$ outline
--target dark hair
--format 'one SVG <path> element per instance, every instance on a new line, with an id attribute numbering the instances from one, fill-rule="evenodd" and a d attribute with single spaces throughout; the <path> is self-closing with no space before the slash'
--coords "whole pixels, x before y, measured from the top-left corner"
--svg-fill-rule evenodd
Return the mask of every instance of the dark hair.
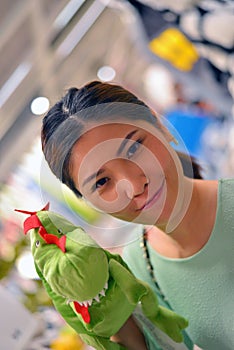
<path id="1" fill-rule="evenodd" d="M 76 187 L 70 175 L 70 166 L 69 162 L 72 148 L 75 143 L 85 130 L 86 124 L 93 121 L 116 120 L 121 116 L 127 119 L 134 120 L 138 119 L 145 120 L 157 127 L 158 120 L 147 105 L 133 94 L 122 87 L 118 85 L 94 81 L 78 89 L 73 87 L 69 89 L 65 96 L 52 107 L 44 117 L 41 133 L 42 148 L 47 162 L 54 174 L 64 183 L 78 196 L 82 196 Z M 190 157 L 182 153 L 177 152 L 182 164 L 183 169 L 186 176 L 197 178 L 202 178 L 200 172 L 200 166 Z"/>

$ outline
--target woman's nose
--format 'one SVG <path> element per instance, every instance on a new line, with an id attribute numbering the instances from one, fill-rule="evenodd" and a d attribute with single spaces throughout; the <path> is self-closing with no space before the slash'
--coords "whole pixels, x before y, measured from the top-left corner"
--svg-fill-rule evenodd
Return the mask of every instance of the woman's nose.
<path id="1" fill-rule="evenodd" d="M 147 185 L 148 185 L 148 181 L 146 177 L 144 176 L 140 177 L 136 177 L 131 181 L 127 179 L 124 181 L 126 181 L 125 186 L 125 191 L 128 198 L 128 199 L 132 200 L 135 197 L 139 196 L 144 193 Z"/>
<path id="2" fill-rule="evenodd" d="M 127 171 L 124 175 L 123 173 L 120 179 L 119 178 L 118 184 L 117 186 L 122 189 L 125 193 L 128 199 L 132 199 L 137 196 L 141 195 L 145 190 L 149 182 L 147 178 L 143 173 Z"/>

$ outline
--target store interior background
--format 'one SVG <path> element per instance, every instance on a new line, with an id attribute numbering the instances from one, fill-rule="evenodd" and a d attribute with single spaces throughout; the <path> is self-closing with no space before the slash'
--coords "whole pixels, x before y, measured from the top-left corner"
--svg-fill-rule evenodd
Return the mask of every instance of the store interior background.
<path id="1" fill-rule="evenodd" d="M 195 1 L 154 1 L 62 0 L 3 0 L 0 4 L 0 287 L 5 289 L 41 321 L 37 335 L 27 340 L 31 350 L 47 349 L 53 344 L 55 350 L 63 343 L 64 324 L 52 308 L 49 300 L 35 275 L 30 258 L 28 238 L 23 235 L 22 224 L 25 217 L 15 212 L 15 208 L 33 211 L 42 208 L 49 200 L 51 209 L 60 213 L 72 221 L 85 227 L 105 248 L 117 250 L 124 244 L 132 226 L 103 216 L 77 199 L 50 174 L 43 160 L 40 144 L 40 131 L 43 112 L 35 111 L 37 98 L 44 97 L 43 102 L 54 103 L 71 86 L 80 86 L 92 80 L 111 81 L 122 85 L 136 94 L 165 118 L 179 137 L 184 140 L 183 148 L 198 158 L 204 170 L 204 178 L 234 177 L 234 112 L 233 107 L 234 81 L 233 77 L 234 53 L 233 5 L 231 1 L 203 1 L 203 7 L 223 16 L 199 21 L 197 8 L 201 2 Z M 163 35 L 165 31 L 181 41 L 179 51 L 170 56 L 151 43 L 157 37 L 157 44 L 165 44 Z M 73 344 L 70 348 L 81 349 L 83 345 L 68 331 L 66 335 Z M 212 36 L 212 27 L 220 29 Z M 204 20 L 202 31 L 198 24 Z M 180 30 L 187 38 L 180 36 Z M 3 335 L 0 330 L 0 342 Z"/>

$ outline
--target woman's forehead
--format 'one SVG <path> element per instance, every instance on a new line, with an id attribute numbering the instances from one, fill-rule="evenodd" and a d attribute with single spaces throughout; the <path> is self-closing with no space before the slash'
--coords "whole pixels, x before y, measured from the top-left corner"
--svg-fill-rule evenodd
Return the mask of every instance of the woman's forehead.
<path id="1" fill-rule="evenodd" d="M 129 121 L 125 121 L 120 119 L 120 121 L 112 121 L 101 123 L 93 124 L 88 126 L 88 128 L 85 128 L 82 134 L 76 142 L 73 147 L 72 151 L 72 155 L 76 154 L 76 157 L 83 158 L 83 156 L 90 152 L 90 149 L 94 150 L 94 148 L 99 144 L 98 150 L 101 151 L 101 145 L 103 142 L 103 150 L 106 154 L 106 152 L 110 151 L 109 146 L 116 147 L 119 142 L 127 137 L 128 138 L 136 132 L 143 132 L 148 133 L 153 136 L 163 141 L 164 137 L 162 131 L 157 128 L 153 125 L 143 120 Z M 104 141 L 111 141 L 108 143 Z"/>
<path id="2" fill-rule="evenodd" d="M 105 151 L 106 154 L 112 149 L 111 145 L 114 147 L 120 139 L 124 139 L 125 135 L 131 130 L 136 129 L 136 126 L 126 124 L 114 123 L 110 123 L 108 124 L 100 125 L 92 127 L 88 131 L 84 132 L 78 140 L 73 147 L 72 154 L 76 156 L 76 160 L 81 159 L 85 156 L 92 150 L 93 154 L 95 152 Z"/>
<path id="3" fill-rule="evenodd" d="M 82 140 L 86 139 L 86 140 L 90 139 L 94 141 L 100 139 L 108 139 L 118 137 L 124 135 L 129 129 L 134 128 L 139 128 L 139 124 L 138 126 L 137 123 L 132 124 L 126 123 L 108 122 L 110 123 L 106 123 L 95 125 L 94 125 L 90 128 L 84 132 L 80 138 L 80 140 Z"/>
<path id="4" fill-rule="evenodd" d="M 159 130 L 152 124 L 144 120 L 137 119 L 135 120 L 129 120 L 119 117 L 118 120 L 103 121 L 99 121 L 94 123 L 88 123 L 83 130 L 82 135 L 80 136 L 78 141 L 83 139 L 93 138 L 95 135 L 96 139 L 101 138 L 119 137 L 119 135 L 124 134 L 127 130 L 136 128 L 137 129 L 141 129 L 148 132 L 152 133 L 156 136 Z"/>

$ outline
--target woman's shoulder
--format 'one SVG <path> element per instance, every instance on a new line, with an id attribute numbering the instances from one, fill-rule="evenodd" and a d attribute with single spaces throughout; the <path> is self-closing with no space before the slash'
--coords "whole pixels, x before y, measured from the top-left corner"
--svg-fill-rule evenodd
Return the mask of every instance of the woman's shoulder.
<path id="1" fill-rule="evenodd" d="M 219 181 L 218 202 L 218 208 L 219 214 L 220 212 L 219 219 L 224 222 L 224 226 L 228 227 L 232 226 L 232 223 L 234 223 L 234 214 L 233 216 L 234 210 L 234 178 L 231 178 L 227 179 L 220 179 Z"/>
<path id="2" fill-rule="evenodd" d="M 233 210 L 234 208 L 234 178 L 222 178 L 218 180 L 217 202 L 218 210 L 220 209 L 221 211 L 224 209 L 226 210 L 228 207 Z"/>
<path id="3" fill-rule="evenodd" d="M 216 204 L 218 208 L 223 205 L 227 207 L 227 202 L 233 209 L 234 205 L 234 178 L 220 178 L 222 179 L 214 180 L 195 180 L 196 187 L 199 191 L 200 199 L 203 199 L 202 203 L 204 202 L 207 207 L 209 203 L 209 211 L 212 207 L 212 205 L 216 203 Z"/>
<path id="4" fill-rule="evenodd" d="M 211 185 L 216 186 L 217 184 L 218 189 L 218 193 L 223 192 L 228 192 L 228 188 L 229 189 L 234 187 L 234 178 L 221 178 L 217 180 L 197 180 L 200 182 L 205 184 L 205 186 L 207 186 Z"/>
<path id="5" fill-rule="evenodd" d="M 219 190 L 224 191 L 226 192 L 224 193 L 229 193 L 229 189 L 234 188 L 234 178 L 222 178 L 218 180 L 219 186 Z"/>

